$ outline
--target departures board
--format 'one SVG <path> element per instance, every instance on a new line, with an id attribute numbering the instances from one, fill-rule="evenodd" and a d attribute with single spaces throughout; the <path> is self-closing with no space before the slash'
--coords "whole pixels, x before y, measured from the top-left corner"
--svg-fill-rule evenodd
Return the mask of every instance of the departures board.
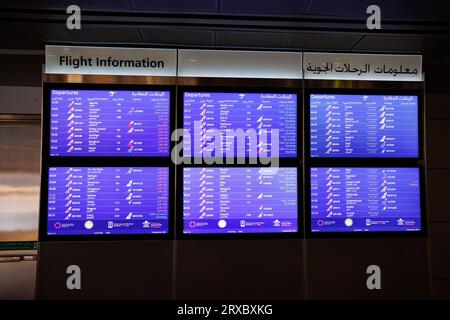
<path id="1" fill-rule="evenodd" d="M 369 157 L 374 158 L 417 158 L 419 154 L 419 120 L 418 96 L 407 95 L 378 95 L 362 94 L 358 95 L 336 94 L 310 94 L 310 149 L 311 157 L 324 158 L 340 157 L 351 158 Z"/>
<path id="2" fill-rule="evenodd" d="M 356 232 L 360 231 L 373 232 L 390 232 L 394 231 L 405 232 L 421 231 L 421 210 L 420 177 L 419 168 L 403 168 L 373 167 L 369 168 L 333 167 L 322 167 L 318 168 L 311 168 L 310 176 L 311 194 L 311 232 Z"/>
<path id="3" fill-rule="evenodd" d="M 298 189 L 297 168 L 243 167 L 184 167 L 183 172 L 183 234 L 203 234 L 208 233 L 213 234 L 236 233 L 294 233 L 298 231 Z"/>
<path id="4" fill-rule="evenodd" d="M 156 156 L 168 156 L 170 151 L 170 91 L 106 90 L 55 90 L 51 90 L 50 103 L 50 156 Z"/>
<path id="5" fill-rule="evenodd" d="M 197 157 L 205 156 L 238 157 L 252 157 L 256 158 L 276 156 L 291 158 L 297 157 L 297 105 L 298 97 L 296 93 L 246 92 L 191 92 L 185 91 L 183 95 L 183 127 L 191 132 L 194 138 L 190 144 L 185 143 L 184 156 Z M 230 133 L 237 130 L 247 134 L 248 138 L 241 146 Z M 223 135 L 219 145 L 220 154 L 216 155 L 212 145 L 217 142 L 212 130 L 217 130 Z"/>
<path id="6" fill-rule="evenodd" d="M 170 159 L 171 145 L 170 135 L 174 126 L 174 115 L 175 88 L 169 86 L 86 84 L 44 84 L 44 119 L 42 163 L 41 206 L 39 237 L 44 241 L 56 240 L 155 239 L 167 239 L 171 237 L 173 226 L 174 165 Z"/>
<path id="7" fill-rule="evenodd" d="M 424 234 L 426 228 L 424 183 L 422 162 L 423 158 L 423 107 L 420 92 L 414 91 L 324 89 L 316 91 L 312 90 L 305 93 L 306 105 L 305 127 L 307 132 L 305 153 L 306 181 L 305 199 L 306 203 L 306 232 L 311 237 L 329 236 L 352 236 L 364 234 L 377 235 L 417 235 Z"/>
<path id="8" fill-rule="evenodd" d="M 43 153 L 40 231 L 40 240 L 91 239 L 169 239 L 175 234 L 182 239 L 216 237 L 288 237 L 360 234 L 422 234 L 425 230 L 424 216 L 425 210 L 423 168 L 420 162 L 423 158 L 422 102 L 420 92 L 413 91 L 385 92 L 367 90 L 349 91 L 344 89 L 325 91 L 268 88 L 180 87 L 131 85 L 45 84 L 44 91 Z M 181 158 L 207 158 L 276 159 L 278 162 L 226 163 L 208 165 L 203 162 L 185 162 L 174 164 L 171 154 L 174 145 L 171 135 L 175 127 L 175 113 L 178 118 L 178 127 L 184 129 Z M 235 133 L 243 133 L 242 139 Z"/>
<path id="9" fill-rule="evenodd" d="M 126 234 L 168 234 L 169 208 L 169 169 L 165 167 L 50 167 L 48 177 L 48 218 L 47 235 L 103 235 Z"/>

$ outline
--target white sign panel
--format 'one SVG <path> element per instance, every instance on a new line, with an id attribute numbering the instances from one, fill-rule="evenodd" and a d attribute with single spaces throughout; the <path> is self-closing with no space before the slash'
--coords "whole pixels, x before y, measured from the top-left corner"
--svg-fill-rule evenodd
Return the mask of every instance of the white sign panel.
<path id="1" fill-rule="evenodd" d="M 304 53 L 304 62 L 303 66 L 305 79 L 344 80 L 370 80 L 393 81 L 422 81 L 422 56 L 418 55 L 385 55 L 334 53 Z"/>
<path id="2" fill-rule="evenodd" d="M 223 77 L 246 78 L 265 78 L 288 79 L 302 79 L 302 54 L 298 52 L 279 52 L 257 51 L 206 50 L 183 50 L 179 49 L 178 76 L 189 77 Z"/>
<path id="3" fill-rule="evenodd" d="M 45 68 L 47 74 L 75 74 L 110 75 L 147 76 L 176 76 L 176 71 L 177 49 L 171 49 L 126 48 L 106 47 L 59 46 L 46 46 L 46 61 Z"/>

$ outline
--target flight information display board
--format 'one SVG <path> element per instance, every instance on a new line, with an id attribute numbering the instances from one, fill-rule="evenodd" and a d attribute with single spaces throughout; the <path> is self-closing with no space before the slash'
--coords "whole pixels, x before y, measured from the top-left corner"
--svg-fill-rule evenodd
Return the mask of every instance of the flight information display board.
<path id="1" fill-rule="evenodd" d="M 47 235 L 112 235 L 125 234 L 129 235 L 138 234 L 168 234 L 169 204 L 169 168 L 163 167 L 50 167 L 48 173 Z"/>
<path id="2" fill-rule="evenodd" d="M 275 168 L 266 167 L 262 168 L 250 167 L 189 167 L 183 169 L 183 233 L 188 234 L 258 233 L 269 233 L 298 232 L 298 210 L 297 168 L 289 168 L 285 167 Z"/>
<path id="3" fill-rule="evenodd" d="M 419 141 L 418 96 L 394 95 L 314 94 L 310 94 L 310 156 L 325 158 L 335 157 L 340 158 L 419 158 Z"/>
<path id="4" fill-rule="evenodd" d="M 249 157 L 253 158 L 276 157 L 295 158 L 298 152 L 297 147 L 297 94 L 277 93 L 249 93 L 215 92 L 183 92 L 183 122 L 184 128 L 189 130 L 192 142 L 184 140 L 183 156 L 196 157 Z M 239 129 L 247 133 L 249 138 L 244 138 L 240 144 L 233 133 Z M 211 129 L 219 130 L 223 137 L 212 134 Z M 278 130 L 278 137 L 274 130 Z M 218 144 L 216 140 L 221 138 Z"/>
<path id="5" fill-rule="evenodd" d="M 418 168 L 381 168 L 319 167 L 311 168 L 311 232 L 394 232 L 421 231 L 421 209 L 420 176 Z"/>
<path id="6" fill-rule="evenodd" d="M 170 150 L 170 91 L 84 90 L 66 90 L 52 89 L 50 93 L 50 156 L 169 156 Z"/>

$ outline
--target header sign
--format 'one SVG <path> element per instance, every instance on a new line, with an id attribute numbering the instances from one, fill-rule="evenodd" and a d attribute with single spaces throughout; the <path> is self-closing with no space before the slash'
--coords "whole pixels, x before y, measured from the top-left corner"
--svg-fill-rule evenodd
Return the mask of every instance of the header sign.
<path id="1" fill-rule="evenodd" d="M 303 66 L 305 79 L 342 80 L 370 80 L 393 81 L 422 81 L 422 56 L 418 55 L 390 55 L 368 54 L 327 53 L 304 53 L 304 61 Z"/>
<path id="2" fill-rule="evenodd" d="M 261 78 L 284 79 L 302 79 L 302 52 L 249 51 L 217 50 L 181 50 L 180 48 L 178 58 L 178 76 L 189 77 L 223 77 L 246 78 Z"/>
<path id="3" fill-rule="evenodd" d="M 47 74 L 80 74 L 103 75 L 204 77 L 260 78 L 271 79 L 302 79 L 333 80 L 369 80 L 392 81 L 422 81 L 422 56 L 416 55 L 351 54 L 345 53 L 315 53 L 260 51 L 213 50 L 163 49 L 107 47 L 58 46 L 46 46 L 46 62 L 45 69 Z"/>
<path id="4" fill-rule="evenodd" d="M 46 46 L 46 73 L 51 74 L 84 74 L 107 75 L 149 76 L 176 76 L 176 71 L 177 49 L 171 49 L 124 48 L 110 47 L 92 47 L 70 46 Z"/>

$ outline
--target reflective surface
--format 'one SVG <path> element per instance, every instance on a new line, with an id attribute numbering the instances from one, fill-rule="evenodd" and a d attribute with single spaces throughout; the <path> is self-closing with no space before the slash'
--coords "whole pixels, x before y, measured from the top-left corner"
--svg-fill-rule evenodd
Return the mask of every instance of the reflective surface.
<path id="1" fill-rule="evenodd" d="M 29 121 L 21 120 L 15 121 L 5 120 L 0 118 L 0 152 L 2 156 L 0 158 L 0 242 L 7 241 L 22 241 L 37 240 L 38 216 L 39 212 L 40 158 L 40 120 Z"/>

